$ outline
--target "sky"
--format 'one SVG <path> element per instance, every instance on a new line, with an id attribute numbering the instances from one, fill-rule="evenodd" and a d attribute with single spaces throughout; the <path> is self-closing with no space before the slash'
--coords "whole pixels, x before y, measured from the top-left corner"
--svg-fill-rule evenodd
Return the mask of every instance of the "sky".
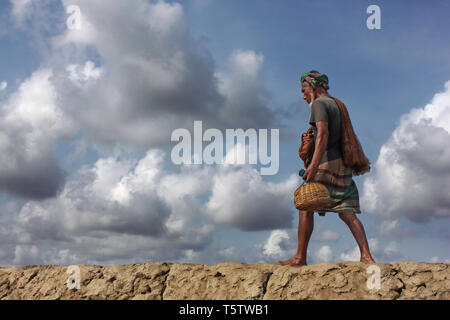
<path id="1" fill-rule="evenodd" d="M 321 1 L 191 0 L 186 1 L 108 0 L 7 0 L 0 2 L 0 218 L 0 266 L 21 265 L 127 264 L 152 261 L 216 264 L 221 262 L 272 263 L 296 253 L 298 213 L 293 204 L 293 192 L 302 182 L 297 172 L 304 166 L 297 153 L 301 133 L 308 129 L 310 109 L 302 97 L 299 82 L 301 73 L 314 69 L 329 75 L 331 94 L 346 103 L 354 129 L 372 166 L 370 173 L 353 178 L 359 190 L 362 221 L 374 259 L 382 264 L 400 261 L 450 262 L 450 88 L 449 1 L 435 0 L 432 7 L 425 1 Z M 273 175 L 261 175 L 261 164 L 175 164 L 171 156 L 176 143 L 170 140 L 175 129 L 185 129 L 194 135 L 194 121 L 202 121 L 203 132 L 210 128 L 225 133 L 227 129 L 279 130 L 279 170 Z M 308 264 L 360 260 L 360 253 L 348 227 L 332 212 L 323 217 L 315 216 L 315 228 L 308 249 Z M 372 15 L 366 11 L 371 4 L 380 7 L 380 29 L 369 29 L 366 22 Z"/>

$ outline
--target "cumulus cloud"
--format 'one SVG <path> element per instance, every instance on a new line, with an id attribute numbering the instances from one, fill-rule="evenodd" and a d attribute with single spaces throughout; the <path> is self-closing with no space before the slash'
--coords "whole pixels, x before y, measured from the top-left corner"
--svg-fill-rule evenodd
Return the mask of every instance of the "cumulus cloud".
<path id="1" fill-rule="evenodd" d="M 71 138 L 76 132 L 76 126 L 64 113 L 59 106 L 57 93 L 51 82 L 52 71 L 48 69 L 40 69 L 32 74 L 30 78 L 24 81 L 5 103 L 0 106 L 0 188 L 4 191 L 27 197 L 38 198 L 44 198 L 54 196 L 64 183 L 64 173 L 57 163 L 54 154 L 55 145 L 57 141 Z"/>
<path id="2" fill-rule="evenodd" d="M 311 241 L 324 242 L 330 241 L 334 242 L 338 241 L 341 237 L 342 235 L 338 232 L 333 231 L 328 229 L 324 229 L 324 225 L 323 223 L 319 223 L 315 229 L 311 237 Z"/>
<path id="3" fill-rule="evenodd" d="M 262 262 L 270 263 L 274 263 L 274 261 L 286 259 L 295 255 L 298 243 L 297 234 L 297 229 L 291 228 L 289 229 L 281 229 L 273 230 L 263 245 L 255 247 L 255 253 L 253 253 L 254 258 Z M 324 245 L 316 249 L 315 246 L 310 244 L 307 253 L 307 261 L 312 264 L 325 262 L 330 263 L 335 262 L 336 258 L 333 252 L 332 246 Z M 319 225 L 318 230 L 314 230 L 311 241 L 336 241 L 332 239 L 340 238 L 340 234 L 327 230 L 321 230 L 323 226 Z M 317 236 L 313 239 L 316 232 Z"/>
<path id="4" fill-rule="evenodd" d="M 433 256 L 433 257 L 429 259 L 429 262 L 434 263 L 450 263 L 450 258 L 441 258 L 437 256 Z"/>
<path id="5" fill-rule="evenodd" d="M 68 74 L 69 79 L 73 81 L 76 85 L 82 86 L 88 83 L 92 83 L 93 81 L 98 79 L 101 77 L 102 71 L 100 68 L 95 67 L 94 62 L 90 61 L 86 61 L 84 65 L 71 64 L 66 67 L 67 72 L 68 70 L 69 76 Z"/>
<path id="6" fill-rule="evenodd" d="M 333 258 L 333 254 L 332 250 L 330 246 L 324 245 L 326 246 L 322 246 L 315 254 L 315 260 L 318 262 L 323 262 L 327 263 L 331 262 Z"/>
<path id="7" fill-rule="evenodd" d="M 276 258 L 284 257 L 287 254 L 286 251 L 290 246 L 290 241 L 289 243 L 290 238 L 286 230 L 275 230 L 271 232 L 271 233 L 263 247 L 263 251 L 264 255 Z"/>
<path id="8" fill-rule="evenodd" d="M 137 163 L 130 160 L 117 161 L 113 158 L 99 159 L 92 168 L 86 167 L 81 168 L 67 183 L 64 189 L 56 199 L 50 199 L 46 201 L 31 201 L 22 207 L 17 219 L 20 225 L 32 235 L 32 240 L 64 240 L 69 233 L 84 233 L 104 231 L 139 235 L 158 236 L 166 233 L 165 223 L 171 212 L 164 202 L 159 199 L 156 193 L 156 184 L 162 159 L 158 153 L 148 153 L 146 157 Z"/>
<path id="9" fill-rule="evenodd" d="M 206 214 L 210 217 L 217 223 L 227 224 L 245 230 L 269 230 L 275 228 L 285 228 L 290 226 L 292 222 L 292 195 L 298 183 L 298 178 L 294 174 L 287 180 L 281 183 L 265 182 L 257 171 L 253 169 L 249 170 L 235 170 L 231 167 L 225 171 L 223 171 L 214 176 L 211 196 L 206 204 Z"/>
<path id="10" fill-rule="evenodd" d="M 313 240 L 318 241 L 336 241 L 340 239 L 341 238 L 341 234 L 340 233 L 329 230 L 324 230 L 323 232 L 318 234 Z"/>
<path id="11" fill-rule="evenodd" d="M 391 263 L 401 260 L 405 258 L 403 254 L 400 250 L 397 243 L 398 242 L 392 241 L 388 243 L 388 245 L 384 248 L 383 252 L 383 255 L 379 255 L 381 259 L 389 261 Z M 376 254 L 377 250 L 375 250 Z"/>
<path id="12" fill-rule="evenodd" d="M 85 166 L 80 169 L 69 179 L 58 197 L 41 201 L 29 201 L 15 214 L 10 216 L 10 223 L 16 227 L 2 235 L 3 240 L 7 237 L 15 244 L 13 264 L 19 264 L 25 261 L 33 261 L 37 263 L 49 263 L 53 261 L 67 262 L 71 263 L 75 261 L 103 262 L 122 261 L 129 259 L 157 260 L 174 259 L 184 254 L 195 258 L 195 250 L 205 247 L 214 227 L 201 217 L 195 217 L 193 212 L 185 211 L 187 206 L 174 207 L 183 200 L 183 190 L 171 189 L 171 194 L 167 195 L 166 188 L 170 175 L 164 173 L 163 164 L 163 153 L 152 149 L 141 160 L 108 158 L 99 159 L 92 167 Z M 177 197 L 179 201 L 170 201 Z M 49 249 L 54 245 L 54 251 Z"/>
<path id="13" fill-rule="evenodd" d="M 65 30 L 51 38 L 52 53 L 45 56 L 47 68 L 38 70 L 22 83 L 19 89 L 1 108 L 0 150 L 3 155 L 0 160 L 4 165 L 0 171 L 0 189 L 26 197 L 43 198 L 55 195 L 64 182 L 64 175 L 53 155 L 55 143 L 71 138 L 80 130 L 95 147 L 104 152 L 106 146 L 119 146 L 125 150 L 169 145 L 172 130 L 179 127 L 191 128 L 194 120 L 203 120 L 205 128 L 245 127 L 264 128 L 275 126 L 277 119 L 268 107 L 269 95 L 260 81 L 264 57 L 252 51 L 235 50 L 230 56 L 227 68 L 222 72 L 215 71 L 214 60 L 204 44 L 192 38 L 181 3 L 151 2 L 140 0 L 111 2 L 79 0 L 75 1 L 62 1 L 63 6 L 78 5 L 81 10 L 83 23 L 80 30 Z M 30 31 L 46 47 L 48 40 L 44 35 L 53 21 L 42 17 L 51 13 L 51 2 L 12 0 L 12 15 L 18 20 L 49 21 L 30 27 Z M 6 87 L 6 82 L 2 82 L 1 88 Z"/>
<path id="14" fill-rule="evenodd" d="M 28 12 L 28 9 L 32 1 L 33 0 L 10 0 L 12 5 L 12 14 L 17 22 L 21 24 L 25 18 Z"/>
<path id="15" fill-rule="evenodd" d="M 236 167 L 219 167 L 183 166 L 178 173 L 166 171 L 164 151 L 152 149 L 141 159 L 121 157 L 107 157 L 98 159 L 94 165 L 82 167 L 70 177 L 57 197 L 40 201 L 29 201 L 19 208 L 11 205 L 7 211 L 8 225 L 15 226 L 8 230 L 0 227 L 0 237 L 10 244 L 3 260 L 13 264 L 31 261 L 37 263 L 88 261 L 92 263 L 119 263 L 130 259 L 157 260 L 200 259 L 212 244 L 211 238 L 220 225 L 230 225 L 243 230 L 273 229 L 291 223 L 292 207 L 291 200 L 283 193 L 295 184 L 292 177 L 279 183 L 267 183 L 260 179 L 256 169 L 244 166 Z M 276 211 L 267 210 L 268 203 L 255 200 L 255 190 L 264 190 L 264 196 L 277 204 L 272 206 Z M 231 249 L 214 247 L 219 253 L 213 255 L 217 258 L 238 257 L 238 253 Z M 250 188 L 250 192 L 243 190 L 233 195 L 236 199 L 229 199 L 229 187 L 236 188 L 235 181 Z M 269 214 L 283 218 L 266 219 Z M 231 201 L 217 201 L 224 198 Z M 220 188 L 222 180 L 224 188 Z"/>
<path id="16" fill-rule="evenodd" d="M 20 264 L 24 265 L 25 264 L 34 265 L 39 263 L 39 251 L 37 247 L 33 245 L 31 246 L 17 245 L 15 249 L 15 256 L 13 262 L 15 264 Z"/>
<path id="17" fill-rule="evenodd" d="M 394 241 L 389 242 L 386 246 L 380 246 L 379 241 L 376 237 L 368 239 L 369 246 L 372 256 L 377 263 L 393 263 L 397 261 L 404 260 L 405 257 L 398 247 L 397 243 Z M 340 259 L 344 261 L 360 261 L 360 251 L 358 246 L 345 250 L 340 253 Z"/>
<path id="18" fill-rule="evenodd" d="M 229 126 L 238 124 L 239 126 L 244 128 L 255 127 L 255 123 L 262 128 L 268 128 L 274 124 L 275 116 L 266 106 L 270 101 L 271 95 L 264 87 L 262 83 L 261 74 L 264 61 L 264 56 L 253 51 L 235 50 L 230 55 L 228 59 L 227 68 L 225 72 L 218 72 L 217 76 L 219 80 L 219 91 L 226 99 L 225 106 L 221 110 L 221 114 L 224 120 L 228 122 Z"/>
<path id="19" fill-rule="evenodd" d="M 360 259 L 360 251 L 358 247 L 357 246 L 350 249 L 344 250 L 346 251 L 341 252 L 340 256 L 341 260 L 346 261 L 359 261 Z M 372 245 L 374 244 L 374 240 L 373 239 L 369 239 L 369 247 L 371 250 L 372 251 L 373 250 Z"/>
<path id="20" fill-rule="evenodd" d="M 203 120 L 204 128 L 277 128 L 279 123 L 275 113 L 269 107 L 271 97 L 261 81 L 265 55 L 249 50 L 232 50 L 224 70 L 216 70 L 214 59 L 203 41 L 192 38 L 182 5 L 176 2 L 133 0 L 109 1 L 69 0 L 55 1 L 11 0 L 11 16 L 22 31 L 26 31 L 34 48 L 41 54 L 43 67 L 24 80 L 0 107 L 0 187 L 3 191 L 30 198 L 23 206 L 8 209 L 3 217 L 10 228 L 0 226 L 0 238 L 8 241 L 0 254 L 0 261 L 15 264 L 33 263 L 120 262 L 130 258 L 155 259 L 198 259 L 210 244 L 210 238 L 216 227 L 224 225 L 244 230 L 269 230 L 290 226 L 292 218 L 292 194 L 297 183 L 294 175 L 281 183 L 265 183 L 254 168 L 245 166 L 197 167 L 184 166 L 170 173 L 162 164 L 164 155 L 153 147 L 168 147 L 172 129 L 183 127 L 191 130 L 194 120 Z M 66 178 L 55 157 L 55 146 L 60 142 L 74 139 L 79 132 L 83 138 L 66 160 L 67 164 L 86 153 L 87 143 L 102 151 L 112 146 L 122 150 L 111 157 L 107 152 L 92 166 L 84 166 Z M 76 4 L 81 10 L 81 29 L 75 30 L 66 29 L 64 8 Z M 232 248 L 218 248 L 217 257 L 231 257 L 239 254 Z M 126 151 L 150 150 L 142 159 L 136 159 Z M 0 91 L 8 84 L 2 82 Z"/>
<path id="21" fill-rule="evenodd" d="M 221 72 L 215 70 L 214 60 L 204 43 L 193 38 L 189 32 L 189 25 L 181 4 L 176 2 L 168 3 L 163 1 L 151 2 L 142 0 L 124 1 L 111 1 L 64 0 L 63 5 L 78 5 L 81 10 L 83 22 L 80 30 L 68 30 L 53 39 L 55 52 L 65 52 L 68 57 L 67 65 L 58 74 L 57 88 L 61 94 L 66 111 L 74 117 L 91 139 L 103 144 L 127 144 L 144 148 L 167 145 L 172 131 L 177 128 L 192 128 L 194 120 L 202 120 L 205 127 L 224 128 L 266 128 L 278 126 L 278 121 L 273 111 L 268 107 L 270 96 L 262 84 L 263 55 L 250 51 L 236 50 L 231 53 L 227 67 Z M 88 87 L 80 88 L 79 84 L 87 74 L 102 78 Z M 95 50 L 99 63 L 86 65 L 87 61 L 93 61 L 88 52 Z M 73 63 L 69 59 L 76 59 L 82 62 Z M 78 55 L 66 53 L 76 51 Z"/>
<path id="22" fill-rule="evenodd" d="M 383 220 L 379 226 L 379 234 L 384 237 L 391 237 L 399 239 L 401 239 L 405 237 L 417 235 L 415 231 L 407 228 L 403 228 L 400 223 L 398 219 L 393 220 Z"/>
<path id="23" fill-rule="evenodd" d="M 385 219 L 395 220 L 400 216 L 404 216 L 413 221 L 420 223 L 425 222 L 433 218 L 450 218 L 450 212 L 450 81 L 445 84 L 445 90 L 436 94 L 430 103 L 423 108 L 412 109 L 408 114 L 403 115 L 398 126 L 389 139 L 382 147 L 375 166 L 375 172 L 364 181 L 364 188 L 362 199 L 365 209 Z"/>
<path id="24" fill-rule="evenodd" d="M 5 18 L 7 22 L 6 32 L 15 34 L 18 30 L 26 36 L 25 41 L 29 44 L 32 49 L 34 54 L 44 58 L 50 57 L 53 53 L 51 41 L 52 37 L 61 32 L 66 26 L 65 22 L 66 16 L 66 12 L 61 7 L 60 0 L 10 0 L 11 6 L 11 10 Z M 43 61 L 42 65 L 49 66 L 53 66 L 53 61 Z"/>

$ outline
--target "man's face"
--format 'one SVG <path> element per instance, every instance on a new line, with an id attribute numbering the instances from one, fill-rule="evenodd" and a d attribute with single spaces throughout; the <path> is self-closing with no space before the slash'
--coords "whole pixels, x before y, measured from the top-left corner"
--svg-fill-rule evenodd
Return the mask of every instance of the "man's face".
<path id="1" fill-rule="evenodd" d="M 303 99 L 309 103 L 307 104 L 311 104 L 313 102 L 314 98 L 314 91 L 312 87 L 313 86 L 307 85 L 303 82 L 301 85 L 301 90 L 303 94 Z"/>

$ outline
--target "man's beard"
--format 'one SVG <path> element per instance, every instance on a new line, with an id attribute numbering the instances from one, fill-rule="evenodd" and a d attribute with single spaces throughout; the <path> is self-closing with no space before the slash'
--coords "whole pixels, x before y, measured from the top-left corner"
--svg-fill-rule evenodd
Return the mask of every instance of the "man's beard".
<path id="1" fill-rule="evenodd" d="M 310 99 L 311 101 L 309 106 L 312 110 L 312 105 L 315 100 L 315 94 L 314 93 L 310 93 Z"/>

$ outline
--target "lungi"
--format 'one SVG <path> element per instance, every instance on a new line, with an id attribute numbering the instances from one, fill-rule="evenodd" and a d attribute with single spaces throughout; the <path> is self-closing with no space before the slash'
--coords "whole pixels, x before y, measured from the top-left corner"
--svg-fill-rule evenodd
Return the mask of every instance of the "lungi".
<path id="1" fill-rule="evenodd" d="M 357 213 L 361 213 L 359 203 L 359 195 L 357 187 L 352 178 L 352 169 L 345 166 L 342 158 L 338 158 L 338 159 L 325 162 L 319 165 L 317 173 L 312 182 L 319 182 L 326 186 L 330 194 L 331 201 L 330 206 L 314 210 L 319 213 L 319 215 L 324 216 L 326 212 L 349 213 L 347 212 Z"/>

